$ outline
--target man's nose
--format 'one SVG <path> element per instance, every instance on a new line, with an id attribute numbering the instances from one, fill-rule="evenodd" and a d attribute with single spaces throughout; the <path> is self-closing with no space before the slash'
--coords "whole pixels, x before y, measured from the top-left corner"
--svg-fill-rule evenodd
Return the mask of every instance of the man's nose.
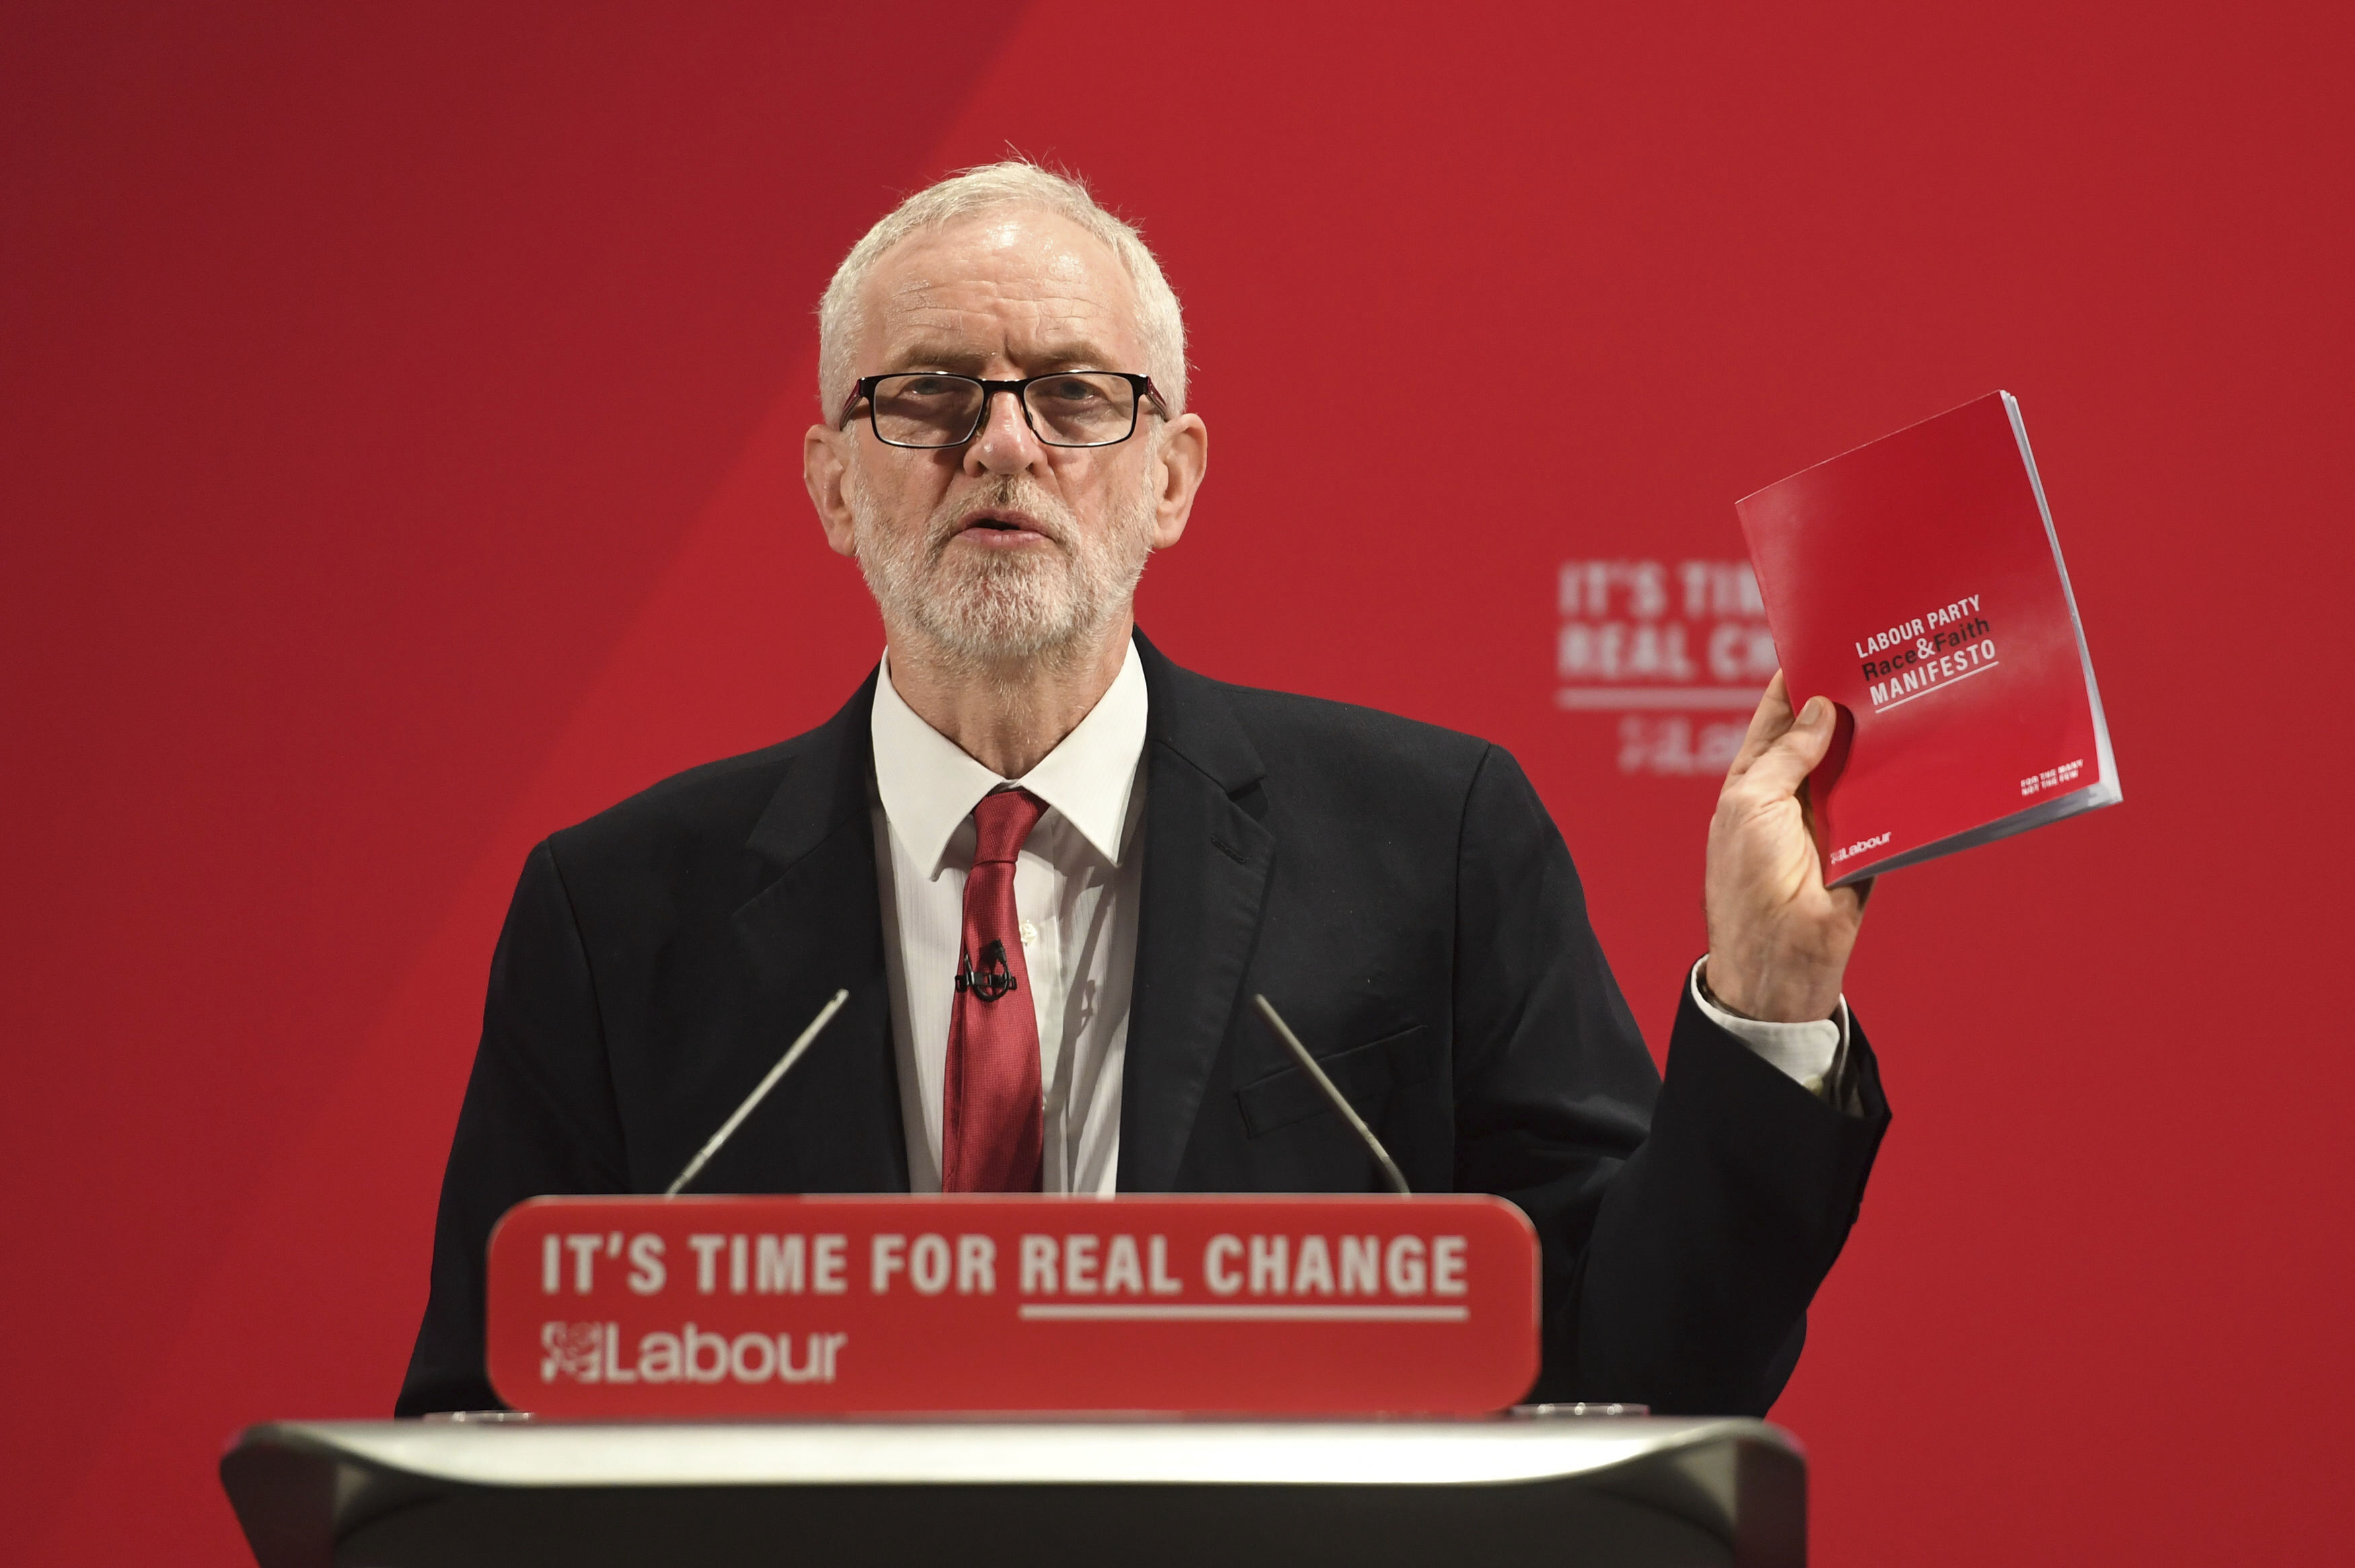
<path id="1" fill-rule="evenodd" d="M 1019 473 L 1042 459 L 1044 448 L 1028 424 L 1018 394 L 1000 389 L 986 390 L 981 425 L 964 449 L 964 465 L 970 472 Z"/>

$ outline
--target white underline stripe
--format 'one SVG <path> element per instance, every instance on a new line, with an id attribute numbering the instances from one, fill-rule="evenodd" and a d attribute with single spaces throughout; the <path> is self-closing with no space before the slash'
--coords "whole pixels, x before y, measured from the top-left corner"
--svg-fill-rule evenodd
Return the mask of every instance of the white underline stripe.
<path id="1" fill-rule="evenodd" d="M 1756 706 L 1764 689 L 1690 686 L 1622 686 L 1618 687 L 1563 687 L 1557 690 L 1555 702 L 1562 709 L 1749 709 Z"/>
<path id="2" fill-rule="evenodd" d="M 1158 1320 L 1357 1321 L 1463 1321 L 1468 1319 L 1467 1306 L 1409 1306 L 1160 1305 L 1084 1305 L 1022 1304 L 1018 1314 L 1022 1320 Z"/>
<path id="3" fill-rule="evenodd" d="M 1884 713 L 1921 696 L 1944 688 L 1995 667 L 1999 663 L 2000 660 L 1990 660 L 1968 672 L 1923 687 L 1892 702 L 1886 703 L 1871 710 L 1876 714 Z"/>

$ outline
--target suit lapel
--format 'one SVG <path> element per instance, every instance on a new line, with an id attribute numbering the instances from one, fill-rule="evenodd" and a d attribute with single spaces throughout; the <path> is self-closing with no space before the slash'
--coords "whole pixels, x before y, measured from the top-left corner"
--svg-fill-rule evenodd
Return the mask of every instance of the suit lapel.
<path id="1" fill-rule="evenodd" d="M 1258 931 L 1275 848 L 1274 834 L 1263 825 L 1263 764 L 1213 683 L 1172 665 L 1139 634 L 1136 639 L 1148 688 L 1147 770 L 1140 919 L 1124 1077 L 1118 1185 L 1122 1191 L 1168 1191 L 1176 1177 L 1240 994 Z"/>
<path id="2" fill-rule="evenodd" d="M 904 1128 L 899 1097 L 868 794 L 874 676 L 829 723 L 806 736 L 746 844 L 760 887 L 732 918 L 749 981 L 744 1070 L 747 1093 L 838 988 L 851 992 L 843 1011 L 697 1184 L 705 1191 L 904 1192 L 908 1185 Z"/>

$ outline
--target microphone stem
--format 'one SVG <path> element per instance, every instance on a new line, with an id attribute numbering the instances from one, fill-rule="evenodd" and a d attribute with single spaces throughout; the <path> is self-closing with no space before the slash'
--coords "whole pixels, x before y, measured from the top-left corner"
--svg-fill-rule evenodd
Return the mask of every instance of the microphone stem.
<path id="1" fill-rule="evenodd" d="M 664 1196 L 676 1196 L 691 1181 L 795 1063 L 845 1003 L 849 992 L 839 989 L 758 1085 L 668 1187 Z"/>
<path id="2" fill-rule="evenodd" d="M 1409 1184 L 1375 1134 L 1361 1118 L 1263 994 L 1253 994 L 1254 1004 L 1309 1076 L 1370 1152 L 1391 1190 L 1400 1195 L 1412 1195 Z"/>

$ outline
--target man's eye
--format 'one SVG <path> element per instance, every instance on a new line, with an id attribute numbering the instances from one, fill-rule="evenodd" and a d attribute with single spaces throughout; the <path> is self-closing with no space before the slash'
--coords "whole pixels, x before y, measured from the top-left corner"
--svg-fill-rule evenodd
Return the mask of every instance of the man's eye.
<path id="1" fill-rule="evenodd" d="M 1101 399 L 1104 395 L 1101 388 L 1085 378 L 1071 377 L 1039 384 L 1039 390 L 1047 397 L 1060 402 L 1082 402 Z"/>

